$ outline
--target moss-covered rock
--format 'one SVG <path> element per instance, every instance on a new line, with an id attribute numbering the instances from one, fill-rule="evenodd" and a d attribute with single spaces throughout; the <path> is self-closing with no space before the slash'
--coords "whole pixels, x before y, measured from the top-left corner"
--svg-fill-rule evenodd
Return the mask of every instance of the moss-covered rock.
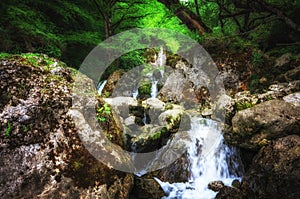
<path id="1" fill-rule="evenodd" d="M 239 146 L 246 149 L 257 150 L 268 143 L 271 140 L 291 134 L 299 134 L 300 130 L 300 120 L 299 122 L 300 113 L 297 108 L 297 107 L 290 103 L 284 101 L 278 100 L 272 100 L 259 104 L 251 108 L 240 111 L 233 117 L 232 122 L 232 131 L 225 134 L 225 138 L 228 142 Z"/>
<path id="2" fill-rule="evenodd" d="M 86 90 L 86 96 L 77 94 L 85 87 L 94 88 L 93 80 L 83 80 L 84 75 L 77 73 L 83 81 L 75 87 L 73 82 L 76 73 L 61 62 L 43 55 L 33 54 L 24 54 L 26 55 L 10 56 L 0 60 L 0 96 L 6 96 L 5 100 L 1 100 L 0 117 L 0 151 L 1 159 L 0 182 L 1 186 L 0 195 L 5 198 L 53 198 L 57 197 L 66 198 L 83 198 L 87 197 L 100 198 L 128 198 L 133 182 L 133 175 L 114 170 L 91 155 L 84 145 L 83 140 L 87 137 L 92 138 L 84 134 L 90 131 L 92 121 L 96 121 L 95 115 L 89 114 L 95 111 L 97 102 L 95 89 Z M 104 128 L 106 140 L 113 136 L 112 142 L 119 144 L 120 136 L 118 129 L 109 127 L 115 133 L 111 134 Z M 110 154 L 109 158 L 126 162 L 126 158 L 114 156 Z M 72 110 L 75 117 L 70 117 Z"/>

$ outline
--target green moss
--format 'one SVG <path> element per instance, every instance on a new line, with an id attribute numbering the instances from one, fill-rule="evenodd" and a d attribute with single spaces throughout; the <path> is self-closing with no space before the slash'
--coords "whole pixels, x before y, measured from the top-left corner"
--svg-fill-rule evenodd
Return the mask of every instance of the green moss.
<path id="1" fill-rule="evenodd" d="M 159 132 L 155 132 L 155 133 L 151 135 L 151 139 L 154 140 L 156 140 L 160 138 L 162 133 L 160 132 L 162 131 L 157 131 Z"/>
<path id="2" fill-rule="evenodd" d="M 245 103 L 241 102 L 237 102 L 236 104 L 236 108 L 238 111 L 243 110 L 249 108 L 250 108 L 255 105 L 250 102 L 243 102 Z"/>
<path id="3" fill-rule="evenodd" d="M 166 136 L 166 135 L 168 132 L 167 128 L 165 127 L 164 126 L 161 130 L 154 133 L 149 137 L 153 140 L 156 140 L 162 138 L 160 137 Z"/>
<path id="4" fill-rule="evenodd" d="M 169 103 L 168 102 L 165 106 L 165 110 L 172 110 L 173 109 L 173 105 Z"/>
<path id="5" fill-rule="evenodd" d="M 9 138 L 11 135 L 11 124 L 9 121 L 7 124 L 7 128 L 5 132 L 6 137 Z"/>
<path id="6" fill-rule="evenodd" d="M 152 85 L 151 82 L 150 82 L 146 81 L 148 82 L 144 82 L 139 86 L 138 90 L 139 94 L 145 95 L 146 94 L 151 94 L 151 89 Z"/>

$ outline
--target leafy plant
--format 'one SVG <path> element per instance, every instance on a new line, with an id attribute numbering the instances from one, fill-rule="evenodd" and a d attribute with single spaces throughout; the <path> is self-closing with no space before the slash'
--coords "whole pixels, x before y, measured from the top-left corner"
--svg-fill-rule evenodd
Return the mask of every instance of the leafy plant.
<path id="1" fill-rule="evenodd" d="M 239 103 L 236 103 L 236 108 L 238 111 L 243 110 L 249 108 L 250 108 L 254 105 L 250 102 L 243 102 L 245 103 L 241 102 L 237 102 Z"/>
<path id="2" fill-rule="evenodd" d="M 73 165 L 76 170 L 78 170 L 84 165 L 82 163 L 78 161 L 74 161 Z"/>
<path id="3" fill-rule="evenodd" d="M 105 122 L 106 121 L 106 117 L 111 114 L 111 109 L 107 103 L 103 103 L 105 104 L 102 106 L 103 107 L 97 108 L 97 117 L 96 115 L 97 120 L 101 122 Z"/>
<path id="4" fill-rule="evenodd" d="M 9 121 L 7 124 L 7 128 L 5 132 L 6 137 L 8 137 L 9 138 L 11 134 L 11 124 Z"/>
<path id="5" fill-rule="evenodd" d="M 23 129 L 25 133 L 29 131 L 29 126 L 25 125 L 24 127 L 23 125 Z"/>

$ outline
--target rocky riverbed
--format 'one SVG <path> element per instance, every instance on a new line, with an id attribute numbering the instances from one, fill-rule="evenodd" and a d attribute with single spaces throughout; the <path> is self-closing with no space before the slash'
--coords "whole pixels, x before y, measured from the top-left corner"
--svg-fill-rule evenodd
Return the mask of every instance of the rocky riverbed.
<path id="1" fill-rule="evenodd" d="M 86 114 L 77 112 L 72 107 L 72 99 L 74 99 L 73 82 L 77 72 L 58 60 L 50 58 L 45 55 L 23 54 L 4 58 L 0 63 L 0 133 L 0 155 L 0 198 L 7 198 L 162 198 L 165 194 L 154 178 L 170 182 L 186 182 L 189 177 L 189 163 L 185 153 L 167 167 L 146 174 L 141 176 L 115 170 L 93 157 L 83 144 L 79 131 L 84 127 L 75 124 L 76 118 L 82 121 L 82 115 Z M 234 88 L 224 96 L 224 106 L 226 110 L 226 118 L 223 133 L 226 143 L 238 147 L 245 170 L 242 180 L 230 186 L 224 186 L 219 182 L 217 198 L 296 198 L 300 196 L 299 184 L 300 170 L 300 113 L 299 109 L 300 97 L 300 85 L 299 74 L 299 67 L 290 67 L 287 71 L 275 78 L 277 82 L 270 83 L 263 92 L 254 94 L 247 91 L 238 90 L 233 93 Z M 137 100 L 132 97 L 103 99 L 99 96 L 91 101 L 85 101 L 81 98 L 81 103 L 89 103 L 94 110 L 108 105 L 116 111 L 111 111 L 106 115 L 101 112 L 98 116 L 103 119 L 100 123 L 104 130 L 105 137 L 113 143 L 129 151 L 146 152 L 161 148 L 169 139 L 173 139 L 178 131 L 187 131 L 190 127 L 188 114 L 193 115 L 197 114 L 203 117 L 211 117 L 211 110 L 214 106 L 204 91 L 195 89 L 197 84 L 189 85 L 189 89 L 183 89 L 186 93 L 173 93 L 174 87 L 166 81 L 166 86 L 158 94 L 158 99 L 145 98 L 141 96 Z M 189 92 L 194 89 L 195 97 L 191 99 L 189 104 L 178 105 L 173 98 L 184 97 L 188 98 Z M 142 127 L 145 131 L 136 136 L 131 131 L 136 126 Z M 185 111 L 197 103 L 202 103 L 202 107 L 195 110 Z M 276 67 L 282 67 L 289 65 L 278 58 Z M 106 93 L 112 90 L 116 80 L 106 86 Z M 130 107 L 130 113 L 124 113 L 124 106 Z M 94 86 L 93 81 L 83 81 L 90 86 Z M 153 120 L 152 124 L 147 124 L 147 117 Z M 124 126 L 130 127 L 124 135 Z M 223 77 L 229 77 L 225 70 Z M 179 125 L 180 121 L 184 121 L 183 126 Z M 112 158 L 119 158 L 110 153 Z M 157 118 L 156 123 L 153 118 Z"/>

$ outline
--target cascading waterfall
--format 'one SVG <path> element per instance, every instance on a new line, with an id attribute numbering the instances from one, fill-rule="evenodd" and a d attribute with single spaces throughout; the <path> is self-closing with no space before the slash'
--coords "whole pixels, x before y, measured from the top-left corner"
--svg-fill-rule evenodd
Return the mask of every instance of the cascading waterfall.
<path id="1" fill-rule="evenodd" d="M 107 81 L 108 80 L 104 80 L 100 82 L 97 87 L 98 94 L 101 95 L 105 85 L 106 85 Z"/>
<path id="2" fill-rule="evenodd" d="M 154 76 L 152 79 L 151 77 L 152 82 L 151 91 L 151 98 L 155 98 L 157 96 L 158 92 L 158 88 L 157 87 L 158 82 L 159 81 L 155 80 Z"/>
<path id="3" fill-rule="evenodd" d="M 160 67 L 163 67 L 166 63 L 166 55 L 164 51 L 164 49 L 165 48 L 161 47 L 156 60 L 154 64 L 154 67 L 158 68 L 160 72 L 162 78 L 164 74 L 164 70 Z M 155 98 L 156 97 L 158 93 L 158 89 L 157 87 L 158 81 L 153 75 L 152 73 L 151 75 L 152 86 L 151 89 L 151 98 Z"/>
<path id="4" fill-rule="evenodd" d="M 136 86 L 133 91 L 132 93 L 132 97 L 135 99 L 137 99 L 138 93 L 138 86 Z"/>
<path id="5" fill-rule="evenodd" d="M 230 185 L 235 178 L 239 180 L 242 173 L 239 162 L 232 157 L 236 157 L 236 151 L 225 145 L 221 130 L 217 123 L 211 120 L 200 118 L 192 118 L 191 129 L 189 132 L 191 143 L 187 143 L 188 148 L 187 151 L 188 159 L 190 163 L 190 173 L 189 182 L 183 183 L 175 183 L 171 184 L 167 182 L 163 182 L 156 178 L 155 178 L 166 194 L 165 199 L 172 199 L 176 198 L 187 199 L 210 199 L 215 197 L 217 194 L 208 188 L 208 182 L 220 180 L 226 185 Z M 230 166 L 227 162 L 231 162 Z"/>
<path id="6" fill-rule="evenodd" d="M 166 55 L 164 51 L 163 47 L 161 47 L 159 52 L 158 55 L 157 59 L 155 63 L 156 66 L 160 67 L 165 65 L 166 63 Z"/>
<path id="7" fill-rule="evenodd" d="M 156 59 L 154 63 L 152 63 L 154 68 L 158 68 L 160 72 L 161 76 L 162 78 L 164 74 L 164 69 L 161 67 L 165 66 L 166 62 L 166 55 L 163 47 L 161 47 Z M 158 93 L 158 89 L 157 87 L 158 81 L 154 76 L 152 73 L 148 75 L 149 76 L 151 80 L 152 84 L 151 89 L 151 98 L 155 98 L 156 97 Z M 136 99 L 138 95 L 138 86 L 136 86 L 133 91 L 133 98 Z"/>

